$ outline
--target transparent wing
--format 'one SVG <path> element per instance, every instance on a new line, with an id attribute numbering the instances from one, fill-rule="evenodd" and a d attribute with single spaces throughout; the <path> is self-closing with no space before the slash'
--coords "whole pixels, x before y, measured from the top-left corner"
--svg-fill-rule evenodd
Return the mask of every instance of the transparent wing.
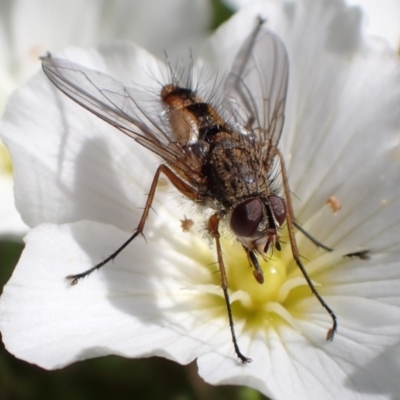
<path id="1" fill-rule="evenodd" d="M 224 82 L 224 107 L 237 123 L 256 133 L 260 142 L 268 141 L 269 145 L 276 146 L 279 141 L 284 121 L 284 110 L 288 84 L 289 62 L 285 46 L 281 39 L 272 32 L 262 27 L 263 22 L 260 20 L 258 25 L 249 37 L 245 40 L 236 57 L 231 71 Z"/>
<path id="2" fill-rule="evenodd" d="M 162 109 L 154 111 L 155 104 L 148 101 L 140 104 L 134 99 L 141 97 L 136 89 L 126 87 L 119 81 L 106 74 L 90 69 L 64 59 L 54 58 L 49 55 L 42 59 L 42 66 L 45 73 L 55 86 L 73 100 L 100 118 L 109 123 L 141 144 L 160 156 L 170 164 L 181 170 L 190 178 L 193 171 L 184 162 L 186 156 L 180 143 L 174 143 L 170 129 L 160 117 Z"/>

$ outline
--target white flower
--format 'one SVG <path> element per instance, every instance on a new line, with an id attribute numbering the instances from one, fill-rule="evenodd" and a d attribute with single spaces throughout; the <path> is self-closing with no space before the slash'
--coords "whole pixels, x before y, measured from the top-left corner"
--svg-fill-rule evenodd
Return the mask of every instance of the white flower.
<path id="1" fill-rule="evenodd" d="M 210 5 L 202 0 L 187 2 L 183 0 L 164 1 L 156 0 L 123 1 L 97 0 L 84 1 L 78 0 L 65 1 L 61 0 L 16 0 L 12 2 L 1 2 L 0 7 L 2 22 L 0 32 L 0 52 L 2 56 L 0 64 L 0 117 L 10 93 L 26 82 L 29 77 L 41 67 L 39 57 L 49 51 L 54 52 L 71 45 L 88 46 L 112 39 L 129 39 L 141 44 L 161 56 L 165 47 L 172 48 L 176 51 L 181 47 L 187 48 L 189 44 L 196 47 L 203 40 L 209 21 Z M 5 145 L 0 140 L 0 234 L 21 236 L 27 229 L 15 207 L 13 190 L 12 167 Z"/>
<path id="2" fill-rule="evenodd" d="M 202 236 L 203 226 L 193 208 L 162 180 L 145 229 L 146 242 L 139 237 L 119 255 L 115 261 L 71 288 L 64 276 L 86 270 L 115 250 L 129 235 L 140 217 L 157 163 L 157 158 L 56 91 L 43 75 L 36 76 L 27 87 L 18 91 L 10 100 L 1 134 L 13 154 L 17 198 L 26 222 L 35 227 L 26 238 L 26 249 L 0 301 L 0 327 L 7 349 L 18 357 L 48 369 L 59 368 L 78 360 L 109 354 L 137 357 L 159 355 L 185 364 L 197 358 L 200 376 L 212 384 L 243 384 L 257 389 L 272 399 L 394 399 L 399 392 L 400 288 L 400 212 L 400 117 L 397 110 L 400 99 L 400 60 L 391 50 L 372 48 L 353 21 L 355 10 L 344 8 L 339 2 L 311 0 L 303 3 L 281 4 L 274 2 L 258 3 L 239 12 L 212 37 L 202 56 L 204 64 L 217 68 L 221 77 L 226 71 L 243 39 L 251 30 L 258 14 L 268 19 L 268 26 L 284 40 L 290 57 L 290 77 L 286 119 L 281 146 L 286 159 L 297 220 L 317 239 L 336 250 L 330 253 L 318 249 L 300 233 L 295 234 L 307 269 L 319 292 L 339 317 L 339 330 L 332 343 L 324 339 L 332 321 L 311 293 L 292 259 L 289 243 L 264 265 L 265 284 L 256 283 L 240 246 L 226 239 L 224 246 L 236 332 L 242 352 L 254 361 L 247 365 L 240 364 L 234 353 L 213 250 Z M 62 56 L 111 75 L 124 82 L 159 90 L 163 77 L 163 63 L 135 45 L 115 44 L 92 50 L 71 49 Z M 370 261 L 342 256 L 364 246 L 370 248 Z M 185 215 L 196 222 L 190 232 L 183 232 L 180 224 Z M 334 195 L 342 207 L 335 211 L 325 202 Z"/>

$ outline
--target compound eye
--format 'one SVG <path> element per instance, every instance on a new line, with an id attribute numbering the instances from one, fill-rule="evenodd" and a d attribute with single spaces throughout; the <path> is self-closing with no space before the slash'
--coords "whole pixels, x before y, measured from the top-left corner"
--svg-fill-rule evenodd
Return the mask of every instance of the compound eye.
<path id="1" fill-rule="evenodd" d="M 275 219 L 279 226 L 280 227 L 282 226 L 286 219 L 286 207 L 284 202 L 283 199 L 278 196 L 274 195 L 270 195 L 268 196 L 268 200 L 271 210 L 271 211 Z"/>
<path id="2" fill-rule="evenodd" d="M 263 217 L 263 207 L 261 201 L 257 199 L 250 199 L 243 202 L 236 207 L 233 211 L 231 217 L 230 224 L 233 231 L 237 236 L 250 237 L 256 230 Z"/>

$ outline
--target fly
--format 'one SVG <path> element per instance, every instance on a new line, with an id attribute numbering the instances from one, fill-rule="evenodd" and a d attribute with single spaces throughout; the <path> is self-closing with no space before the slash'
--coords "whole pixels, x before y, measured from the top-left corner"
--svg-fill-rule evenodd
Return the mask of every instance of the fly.
<path id="1" fill-rule="evenodd" d="M 160 156 L 163 162 L 157 169 L 152 182 L 144 210 L 134 234 L 111 255 L 93 267 L 81 273 L 67 277 L 73 285 L 112 260 L 131 242 L 143 232 L 160 176 L 164 175 L 184 197 L 199 205 L 212 211 L 208 221 L 208 230 L 215 241 L 222 288 L 226 304 L 233 344 L 236 354 L 243 364 L 252 360 L 241 353 L 236 336 L 228 289 L 228 284 L 220 242 L 220 224 L 226 224 L 241 244 L 253 269 L 254 278 L 261 284 L 265 281 L 258 259 L 274 249 L 281 250 L 280 229 L 286 222 L 293 256 L 312 292 L 331 317 L 333 323 L 327 334 L 327 340 L 332 340 L 337 329 L 337 317 L 319 294 L 301 261 L 294 234 L 295 225 L 318 245 L 330 250 L 311 237 L 295 221 L 287 175 L 283 156 L 278 146 L 282 131 L 288 83 L 289 63 L 285 45 L 279 37 L 263 26 L 263 21 L 259 20 L 254 30 L 244 41 L 234 60 L 233 67 L 223 82 L 223 97 L 221 106 L 217 107 L 207 102 L 188 84 L 182 84 L 171 69 L 171 82 L 163 86 L 159 95 L 162 112 L 157 116 L 146 111 L 135 98 L 134 90 L 107 75 L 50 55 L 43 58 L 43 69 L 48 78 L 67 96 L 97 116 L 115 127 L 143 146 Z M 275 165 L 279 167 L 282 177 L 283 194 L 274 184 L 273 170 Z"/>

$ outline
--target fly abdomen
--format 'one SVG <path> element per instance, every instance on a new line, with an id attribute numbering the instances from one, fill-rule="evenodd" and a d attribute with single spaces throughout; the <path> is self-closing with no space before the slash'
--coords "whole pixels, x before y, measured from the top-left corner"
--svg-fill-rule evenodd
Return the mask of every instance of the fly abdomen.
<path id="1" fill-rule="evenodd" d="M 204 141 L 208 143 L 212 142 L 212 137 L 217 133 L 227 129 L 225 122 L 219 115 L 213 106 L 203 101 L 203 99 L 190 89 L 171 84 L 163 87 L 161 91 L 161 98 L 166 107 L 167 112 L 171 129 L 177 141 L 183 144 L 191 144 L 197 141 Z"/>
<path id="2" fill-rule="evenodd" d="M 195 103 L 187 107 L 187 110 L 197 119 L 198 123 L 198 139 L 206 142 L 211 143 L 215 134 L 225 131 L 227 129 L 225 124 L 223 120 L 218 115 L 213 107 L 207 103 Z"/>

